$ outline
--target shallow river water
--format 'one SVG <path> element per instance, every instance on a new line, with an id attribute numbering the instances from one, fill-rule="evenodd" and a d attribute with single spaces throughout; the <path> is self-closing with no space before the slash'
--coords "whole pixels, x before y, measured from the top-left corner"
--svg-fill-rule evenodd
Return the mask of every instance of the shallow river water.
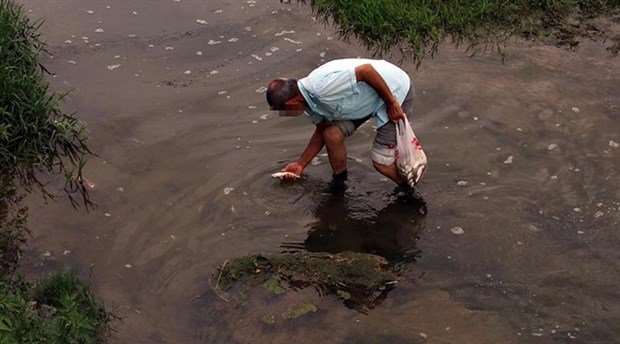
<path id="1" fill-rule="evenodd" d="M 370 149 L 374 131 L 369 122 L 347 141 L 350 177 L 345 195 L 335 195 L 326 188 L 331 173 L 326 156 L 321 154 L 299 182 L 284 185 L 269 176 L 299 155 L 314 128 L 303 118 L 280 118 L 268 111 L 261 88 L 275 77 L 302 77 L 326 60 L 369 55 L 363 48 L 339 40 L 333 29 L 313 20 L 309 9 L 268 0 L 244 1 L 91 1 L 22 0 L 32 18 L 46 18 L 42 34 L 53 57 L 43 61 L 56 74 L 51 82 L 58 91 L 72 90 L 65 107 L 87 123 L 93 152 L 85 174 L 95 185 L 91 195 L 99 206 L 89 213 L 72 209 L 67 201 L 47 204 L 37 197 L 29 198 L 32 237 L 23 265 L 32 277 L 66 266 L 76 266 L 93 285 L 94 293 L 123 319 L 114 323 L 110 343 L 611 343 L 620 338 L 620 239 L 618 227 L 620 208 L 620 117 L 620 59 L 612 57 L 601 42 L 583 42 L 577 52 L 519 42 L 510 43 L 505 65 L 492 53 L 472 57 L 448 45 L 417 70 L 408 62 L 401 65 L 413 78 L 417 91 L 413 124 L 431 163 L 414 199 L 403 199 L 371 166 Z M 402 280 L 379 302 L 361 311 L 347 307 L 334 295 L 320 297 L 309 288 L 277 297 L 258 292 L 243 303 L 219 298 L 211 286 L 212 275 L 224 261 L 249 254 L 282 252 L 288 250 L 371 252 L 402 265 Z M 312 300 L 318 311 L 289 321 L 277 315 L 300 300 Z M 275 314 L 275 324 L 264 324 L 262 317 Z"/>

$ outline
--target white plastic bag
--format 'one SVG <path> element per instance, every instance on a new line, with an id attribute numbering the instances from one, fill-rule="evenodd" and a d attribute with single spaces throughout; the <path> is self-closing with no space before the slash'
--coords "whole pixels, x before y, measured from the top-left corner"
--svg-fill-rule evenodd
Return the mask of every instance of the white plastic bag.
<path id="1" fill-rule="evenodd" d="M 427 158 L 417 138 L 414 133 L 406 116 L 399 121 L 396 126 L 397 143 L 396 152 L 396 162 L 397 168 L 402 177 L 406 180 L 409 185 L 413 187 L 419 182 L 427 166 Z"/>

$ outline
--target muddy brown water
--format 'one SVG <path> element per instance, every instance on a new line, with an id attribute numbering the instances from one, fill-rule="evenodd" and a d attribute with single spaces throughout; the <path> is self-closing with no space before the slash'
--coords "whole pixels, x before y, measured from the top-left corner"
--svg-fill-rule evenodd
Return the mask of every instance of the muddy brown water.
<path id="1" fill-rule="evenodd" d="M 568 343 L 613 343 L 620 337 L 619 189 L 620 95 L 620 60 L 609 55 L 603 42 L 583 42 L 577 52 L 517 42 L 511 44 L 506 65 L 490 53 L 473 58 L 447 45 L 417 71 L 408 63 L 401 66 L 411 73 L 417 88 L 414 125 L 431 163 L 413 203 L 395 196 L 393 186 L 372 170 L 369 153 L 374 129 L 367 124 L 348 140 L 350 178 L 345 195 L 332 195 L 326 188 L 330 173 L 326 157 L 321 155 L 299 183 L 281 184 L 268 176 L 299 155 L 313 129 L 304 118 L 280 118 L 268 112 L 260 89 L 276 76 L 301 77 L 323 62 L 340 57 L 370 56 L 363 48 L 340 41 L 332 29 L 314 21 L 308 9 L 273 1 L 54 1 L 22 0 L 32 18 L 46 18 L 43 35 L 53 56 L 43 61 L 54 74 L 53 85 L 59 91 L 73 90 L 65 106 L 88 123 L 92 149 L 101 157 L 90 158 L 86 174 L 95 184 L 92 194 L 99 207 L 89 213 L 73 210 L 67 202 L 46 204 L 37 197 L 30 197 L 32 239 L 23 265 L 31 277 L 68 265 L 83 270 L 97 295 L 123 319 L 115 323 L 110 343 Z M 274 253 L 292 249 L 335 252 L 348 250 L 377 253 L 402 264 L 403 278 L 380 304 L 364 313 L 349 309 L 335 296 L 318 297 L 312 289 L 275 297 L 257 293 L 244 304 L 223 301 L 210 288 L 211 273 L 227 259 L 262 252 Z M 283 320 L 281 311 L 301 300 L 312 300 L 319 310 L 294 320 Z M 260 319 L 271 314 L 277 320 L 270 326 Z M 453 227 L 462 227 L 463 235 L 452 234 Z"/>

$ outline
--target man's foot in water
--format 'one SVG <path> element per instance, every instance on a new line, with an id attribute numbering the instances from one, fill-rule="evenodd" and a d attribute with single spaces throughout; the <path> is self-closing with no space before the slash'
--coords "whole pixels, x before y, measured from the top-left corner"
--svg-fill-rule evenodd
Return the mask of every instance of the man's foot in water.
<path id="1" fill-rule="evenodd" d="M 397 186 L 394 191 L 396 193 L 412 193 L 414 190 L 414 188 L 409 185 L 406 181 L 404 181 L 397 185 Z"/>
<path id="2" fill-rule="evenodd" d="M 329 184 L 329 187 L 330 191 L 334 193 L 343 192 L 346 190 L 346 182 L 348 178 L 348 173 L 346 169 L 342 172 L 337 174 L 332 175 L 332 179 Z"/>
<path id="3" fill-rule="evenodd" d="M 396 188 L 393 190 L 394 194 L 397 198 L 405 200 L 412 199 L 416 198 L 417 196 L 415 193 L 415 189 L 412 187 L 406 182 L 401 182 L 403 183 L 398 184 Z"/>

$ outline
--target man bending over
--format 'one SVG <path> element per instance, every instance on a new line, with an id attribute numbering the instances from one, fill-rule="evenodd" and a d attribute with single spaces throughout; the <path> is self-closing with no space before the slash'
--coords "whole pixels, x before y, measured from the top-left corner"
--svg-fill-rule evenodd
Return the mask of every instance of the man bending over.
<path id="1" fill-rule="evenodd" d="M 290 163 L 280 171 L 299 175 L 324 146 L 327 148 L 328 158 L 333 171 L 333 182 L 341 182 L 347 179 L 347 154 L 344 142 L 361 125 L 370 118 L 374 118 L 377 130 L 372 149 L 373 166 L 379 172 L 399 185 L 407 184 L 399 174 L 395 163 L 396 155 L 396 124 L 404 115 L 411 116 L 414 92 L 414 87 L 407 73 L 398 67 L 384 60 L 356 59 L 341 59 L 329 62 L 316 69 L 303 79 L 276 79 L 269 84 L 266 96 L 271 110 L 278 110 L 283 116 L 296 116 L 305 112 L 316 128 L 306 148 L 297 161 Z"/>

